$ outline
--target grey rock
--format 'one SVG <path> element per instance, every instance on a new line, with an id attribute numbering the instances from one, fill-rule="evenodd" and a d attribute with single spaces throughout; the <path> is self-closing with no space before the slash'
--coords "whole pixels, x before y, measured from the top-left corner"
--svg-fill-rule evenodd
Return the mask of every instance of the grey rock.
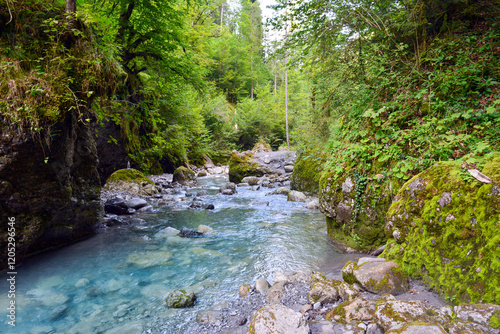
<path id="1" fill-rule="evenodd" d="M 451 203 L 452 199 L 452 192 L 443 192 L 441 196 L 437 201 L 438 203 L 441 207 L 442 208 L 447 205 Z"/>
<path id="2" fill-rule="evenodd" d="M 284 169 L 286 173 L 290 173 L 293 172 L 294 166 L 290 165 L 286 165 L 288 166 L 284 166 Z"/>
<path id="3" fill-rule="evenodd" d="M 310 330 L 308 325 L 303 315 L 279 304 L 267 305 L 257 311 L 252 319 L 250 326 L 253 330 L 254 334 L 285 333 L 288 334 L 309 334 Z"/>
<path id="4" fill-rule="evenodd" d="M 133 198 L 126 202 L 126 205 L 129 207 L 137 210 L 148 205 L 148 202 L 145 200 L 141 198 L 136 198 L 138 197 L 134 198 Z"/>
<path id="5" fill-rule="evenodd" d="M 248 183 L 250 185 L 258 185 L 259 183 L 259 178 L 254 176 L 246 176 L 248 177 L 244 177 L 241 181 L 241 183 Z"/>
<path id="6" fill-rule="evenodd" d="M 205 234 L 215 233 L 214 232 L 214 230 L 210 227 L 209 226 L 200 224 L 198 227 L 198 232 Z"/>
<path id="7" fill-rule="evenodd" d="M 287 283 L 287 282 L 280 281 L 275 283 L 269 288 L 269 289 L 266 295 L 265 300 L 270 304 L 279 304 L 284 295 L 286 290 L 285 287 Z"/>
<path id="8" fill-rule="evenodd" d="M 124 215 L 129 213 L 129 207 L 124 199 L 116 197 L 106 201 L 104 205 L 105 212 L 108 213 L 120 215 Z"/>
<path id="9" fill-rule="evenodd" d="M 384 331 L 375 323 L 371 323 L 370 325 L 369 323 L 366 329 L 366 333 L 364 334 L 384 334 Z"/>
<path id="10" fill-rule="evenodd" d="M 354 187 L 354 183 L 352 181 L 350 177 L 347 177 L 345 181 L 342 184 L 342 189 L 343 193 L 348 194 L 352 191 Z"/>
<path id="11" fill-rule="evenodd" d="M 197 192 L 196 195 L 196 196 L 200 196 L 199 197 L 208 195 L 208 192 L 205 190 L 201 190 Z"/>
<path id="12" fill-rule="evenodd" d="M 203 235 L 204 234 L 197 231 L 183 227 L 179 233 L 179 236 L 187 238 L 193 238 L 202 237 Z"/>
<path id="13" fill-rule="evenodd" d="M 359 259 L 357 263 L 358 265 L 359 266 L 365 263 L 372 262 L 384 262 L 388 261 L 384 258 L 375 258 L 363 257 Z"/>
<path id="14" fill-rule="evenodd" d="M 268 293 L 270 286 L 270 284 L 264 279 L 257 279 L 256 282 L 256 288 L 255 286 L 256 291 L 257 291 L 262 294 L 265 295 Z"/>
<path id="15" fill-rule="evenodd" d="M 288 201 L 297 202 L 306 202 L 307 200 L 307 198 L 305 194 L 301 192 L 292 190 L 288 194 Z"/>
<path id="16" fill-rule="evenodd" d="M 221 193 L 224 195 L 232 195 L 236 193 L 236 187 L 235 183 L 231 182 L 230 182 L 226 184 L 219 189 L 219 193 Z"/>

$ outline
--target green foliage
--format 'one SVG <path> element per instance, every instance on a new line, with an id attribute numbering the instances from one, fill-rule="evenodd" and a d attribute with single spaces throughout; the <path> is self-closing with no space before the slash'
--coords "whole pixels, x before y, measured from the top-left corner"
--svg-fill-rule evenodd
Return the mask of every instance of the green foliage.
<path id="1" fill-rule="evenodd" d="M 331 2 L 314 1 L 278 5 L 289 10 L 275 21 L 275 27 L 283 27 L 288 22 L 291 26 L 291 34 L 282 49 L 294 48 L 292 62 L 302 65 L 311 75 L 311 93 L 317 105 L 302 116 L 304 120 L 296 130 L 299 144 L 306 147 L 324 146 L 331 157 L 326 169 L 339 175 L 355 167 L 363 174 L 381 174 L 405 181 L 438 161 L 453 159 L 465 160 L 499 149 L 500 101 L 500 53 L 500 27 L 494 20 L 500 12 L 499 2 L 480 1 L 467 5 L 457 1 L 443 2 L 423 0 L 402 4 L 386 1 L 375 2 L 365 1 L 351 2 L 339 0 Z"/>
<path id="2" fill-rule="evenodd" d="M 82 123 L 90 123 L 88 111 L 95 98 L 112 94 L 123 77 L 123 73 L 113 55 L 106 53 L 96 40 L 101 31 L 91 29 L 92 22 L 84 15 L 78 15 L 72 20 L 67 20 L 63 7 L 51 2 L 42 1 L 30 3 L 18 3 L 12 7 L 12 22 L 6 26 L 3 15 L 0 21 L 2 27 L 0 38 L 0 74 L 0 104 L 1 116 L 6 123 L 32 134 L 37 134 L 42 130 L 49 134 L 51 125 L 62 120 L 70 113 L 75 114 Z M 3 13 L 7 12 L 6 4 L 1 4 L 0 9 Z"/>

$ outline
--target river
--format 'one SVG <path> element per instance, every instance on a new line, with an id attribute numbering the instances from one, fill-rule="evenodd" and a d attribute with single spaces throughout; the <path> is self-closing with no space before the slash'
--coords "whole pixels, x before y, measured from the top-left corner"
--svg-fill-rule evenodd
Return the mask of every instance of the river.
<path id="1" fill-rule="evenodd" d="M 219 187 L 227 182 L 227 176 L 199 178 L 199 187 L 182 191 L 174 196 L 185 199 L 172 205 L 157 208 L 154 212 L 141 215 L 145 223 L 134 226 L 109 228 L 88 239 L 67 247 L 28 258 L 18 269 L 16 284 L 16 327 L 7 326 L 7 317 L 1 327 L 1 333 L 101 333 L 126 324 L 135 329 L 162 328 L 162 333 L 183 333 L 195 321 L 197 311 L 219 307 L 226 299 L 237 298 L 239 286 L 244 283 L 254 284 L 256 279 L 263 278 L 272 283 L 275 272 L 291 272 L 302 269 L 316 270 L 342 256 L 327 239 L 324 217 L 319 211 L 306 209 L 304 203 L 287 202 L 285 195 L 265 196 L 273 189 L 263 188 L 253 191 L 251 187 L 238 188 L 238 193 L 231 196 L 217 194 Z M 165 293 L 178 288 L 195 292 L 198 298 L 194 307 L 183 309 L 167 309 L 164 304 Z M 216 233 L 200 238 L 182 238 L 164 233 L 163 229 L 169 226 L 179 230 L 183 227 L 195 229 L 201 224 L 209 225 Z M 208 195 L 202 197 L 203 201 L 214 204 L 215 210 L 196 210 L 187 208 L 192 197 L 186 197 L 186 193 L 196 193 L 201 189 L 207 189 Z M 8 301 L 6 292 L 0 296 L 0 307 L 6 311 Z M 1 280 L 0 291 L 8 291 L 7 280 Z"/>

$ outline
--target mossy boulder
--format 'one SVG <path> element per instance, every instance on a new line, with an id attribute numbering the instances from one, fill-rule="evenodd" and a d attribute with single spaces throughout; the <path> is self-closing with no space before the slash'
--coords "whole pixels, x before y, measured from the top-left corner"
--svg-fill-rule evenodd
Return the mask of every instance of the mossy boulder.
<path id="1" fill-rule="evenodd" d="M 253 153 L 249 151 L 244 152 L 240 153 L 233 151 L 231 157 L 229 165 L 229 182 L 240 183 L 243 178 L 249 176 L 255 176 L 259 177 L 265 174 L 261 169 L 258 163 L 253 161 Z"/>
<path id="2" fill-rule="evenodd" d="M 360 261 L 367 258 L 363 258 L 356 264 L 350 260 L 342 270 L 342 274 L 344 281 L 351 284 L 356 283 L 362 286 L 364 289 L 373 293 L 380 294 L 389 293 L 395 295 L 405 293 L 409 288 L 409 277 L 399 268 L 398 264 L 392 261 Z"/>
<path id="3" fill-rule="evenodd" d="M 488 302 L 500 304 L 500 233 L 498 233 L 500 225 L 500 154 L 494 153 L 485 157 L 482 172 L 494 181 L 488 184 L 479 182 L 470 176 L 469 172 L 456 162 L 440 162 L 412 178 L 402 187 L 388 211 L 386 229 L 387 237 L 391 238 L 382 256 L 395 260 L 401 264 L 414 276 L 421 276 L 428 285 L 457 301 L 466 302 Z"/>
<path id="4" fill-rule="evenodd" d="M 173 174 L 173 181 L 174 183 L 178 183 L 184 185 L 194 185 L 197 183 L 197 179 L 196 175 L 194 171 L 186 167 L 182 166 L 176 168 Z"/>
<path id="5" fill-rule="evenodd" d="M 137 195 L 150 196 L 159 193 L 155 186 L 154 182 L 145 176 L 144 174 L 137 170 L 133 169 L 120 169 L 112 174 L 108 179 L 103 189 L 105 191 L 112 191 L 110 192 L 122 191 L 127 192 L 131 194 Z"/>
<path id="6" fill-rule="evenodd" d="M 346 301 L 340 304 L 328 312 L 325 317 L 326 320 L 343 323 L 348 323 L 354 320 L 357 321 L 369 321 L 373 320 L 375 312 L 375 308 L 377 301 L 376 299 L 366 299 L 361 297 L 352 300 Z"/>
<path id="7" fill-rule="evenodd" d="M 324 172 L 319 182 L 319 203 L 320 209 L 326 216 L 328 237 L 344 250 L 348 248 L 363 252 L 368 252 L 376 249 L 386 242 L 387 238 L 384 229 L 386 213 L 392 201 L 394 189 L 397 189 L 397 182 L 380 175 L 375 175 L 371 177 L 365 177 L 354 171 L 346 173 L 342 176 L 328 172 Z"/>
<path id="8" fill-rule="evenodd" d="M 170 308 L 183 308 L 193 306 L 197 298 L 196 297 L 194 293 L 190 292 L 189 293 L 183 290 L 177 289 L 169 293 L 165 299 L 166 306 Z"/>
<path id="9" fill-rule="evenodd" d="M 323 156 L 315 152 L 309 151 L 307 152 L 303 152 L 299 154 L 295 162 L 292 175 L 290 181 L 290 188 L 297 191 L 313 193 L 317 194 L 319 191 L 319 183 L 325 160 Z"/>

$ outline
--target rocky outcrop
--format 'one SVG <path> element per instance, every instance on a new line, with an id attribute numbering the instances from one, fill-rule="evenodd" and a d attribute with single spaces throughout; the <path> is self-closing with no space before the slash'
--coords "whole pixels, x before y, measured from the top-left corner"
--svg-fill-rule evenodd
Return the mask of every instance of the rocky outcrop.
<path id="1" fill-rule="evenodd" d="M 391 238 L 384 252 L 384 257 L 393 259 L 408 266 L 414 275 L 422 277 L 427 284 L 451 297 L 457 298 L 463 302 L 492 302 L 500 305 L 500 236 L 498 232 L 500 221 L 500 154 L 496 153 L 484 158 L 482 173 L 492 180 L 492 183 L 484 183 L 473 178 L 468 170 L 455 162 L 440 162 L 411 179 L 402 187 L 388 211 L 386 229 L 387 237 Z"/>
<path id="2" fill-rule="evenodd" d="M 330 238 L 343 250 L 351 249 L 356 251 L 369 252 L 375 250 L 386 242 L 387 238 L 384 231 L 385 215 L 391 203 L 394 189 L 398 189 L 396 183 L 380 174 L 370 177 L 363 176 L 354 171 L 339 176 L 333 173 L 324 173 L 320 179 L 319 200 L 320 210 L 326 215 L 327 223 L 327 231 Z"/>
<path id="3" fill-rule="evenodd" d="M 247 151 L 239 153 L 237 151 L 233 151 L 230 161 L 229 168 L 229 181 L 236 183 L 241 183 L 243 178 L 251 176 L 258 177 L 276 175 L 291 175 L 291 171 L 290 167 L 294 164 L 296 156 L 296 151 L 278 151 L 274 152 L 260 151 Z"/>
<path id="4" fill-rule="evenodd" d="M 115 172 L 110 176 L 106 182 L 105 186 L 103 187 L 103 191 L 110 192 L 126 192 L 133 195 L 151 196 L 157 194 L 158 192 L 154 182 L 148 178 L 143 175 L 140 171 L 133 169 L 122 169 Z"/>
<path id="5" fill-rule="evenodd" d="M 0 248 L 2 252 L 0 259 L 0 269 L 6 268 L 7 254 L 7 222 L 9 217 L 15 218 L 16 238 L 16 263 L 20 263 L 26 254 L 70 243 L 93 234 L 97 228 L 102 215 L 102 207 L 100 201 L 100 182 L 97 170 L 97 153 L 90 127 L 77 120 L 75 116 L 69 114 L 65 120 L 53 125 L 51 129 L 52 136 L 47 136 L 41 133 L 33 136 L 20 133 L 15 129 L 10 129 L 4 124 L 0 124 L 1 133 L 0 142 L 0 217 L 4 227 L 0 241 Z"/>

